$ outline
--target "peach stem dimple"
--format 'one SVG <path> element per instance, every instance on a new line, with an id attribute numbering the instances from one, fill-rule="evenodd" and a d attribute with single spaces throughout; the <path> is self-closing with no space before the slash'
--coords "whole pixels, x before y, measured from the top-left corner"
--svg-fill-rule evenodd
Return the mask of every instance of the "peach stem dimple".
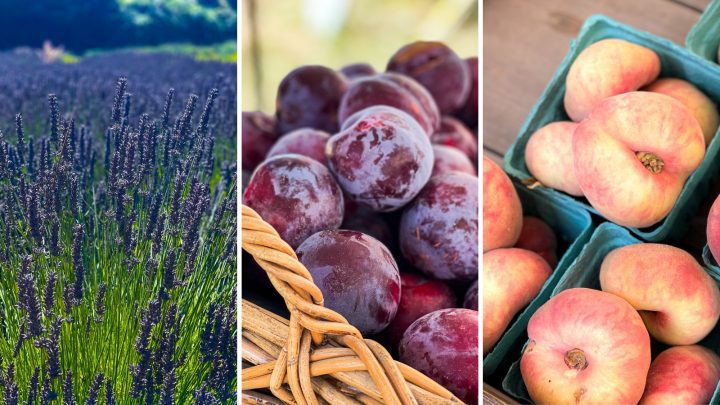
<path id="1" fill-rule="evenodd" d="M 655 154 L 651 152 L 636 152 L 636 156 L 640 162 L 644 165 L 647 170 L 654 174 L 657 174 L 661 172 L 664 166 L 664 161 L 660 157 Z"/>
<path id="2" fill-rule="evenodd" d="M 574 349 L 567 351 L 564 358 L 565 363 L 569 368 L 574 369 L 580 371 L 588 367 L 588 363 L 584 353 L 581 349 L 575 348 Z"/>

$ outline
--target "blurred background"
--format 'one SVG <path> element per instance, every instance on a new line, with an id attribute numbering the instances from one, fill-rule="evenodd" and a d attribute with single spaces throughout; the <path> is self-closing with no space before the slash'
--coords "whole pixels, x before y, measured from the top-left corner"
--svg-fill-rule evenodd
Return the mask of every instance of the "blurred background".
<path id="1" fill-rule="evenodd" d="M 463 58 L 478 55 L 478 0 L 301 0 L 291 1 L 269 0 L 242 0 L 243 31 L 242 36 L 242 107 L 243 111 L 260 110 L 273 115 L 277 86 L 288 72 L 301 65 L 316 64 L 337 68 L 349 63 L 369 62 L 377 71 L 384 71 L 389 57 L 403 45 L 418 40 L 437 40 L 445 42 Z"/>
<path id="2" fill-rule="evenodd" d="M 48 55 L 66 62 L 73 62 L 77 57 L 119 48 L 129 48 L 147 51 L 159 50 L 177 53 L 189 53 L 201 58 L 236 62 L 237 0 L 1 0 L 0 5 L 0 25 L 3 33 L 0 37 L 0 51 L 24 47 L 44 50 Z"/>

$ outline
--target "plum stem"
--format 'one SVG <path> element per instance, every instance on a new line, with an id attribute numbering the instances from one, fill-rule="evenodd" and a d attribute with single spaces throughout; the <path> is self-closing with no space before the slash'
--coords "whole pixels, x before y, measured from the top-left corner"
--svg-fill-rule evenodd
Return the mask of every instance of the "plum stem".
<path id="1" fill-rule="evenodd" d="M 655 154 L 651 152 L 636 152 L 636 156 L 640 162 L 644 165 L 647 170 L 654 174 L 657 174 L 661 172 L 664 166 L 664 161 L 660 157 Z"/>
<path id="2" fill-rule="evenodd" d="M 588 367 L 588 363 L 584 353 L 581 349 L 575 348 L 566 352 L 564 360 L 566 365 L 570 368 L 580 371 Z"/>

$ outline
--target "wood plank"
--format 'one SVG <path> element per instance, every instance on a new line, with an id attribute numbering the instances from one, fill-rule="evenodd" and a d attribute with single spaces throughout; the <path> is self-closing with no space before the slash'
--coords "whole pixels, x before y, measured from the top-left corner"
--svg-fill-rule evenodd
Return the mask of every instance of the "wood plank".
<path id="1" fill-rule="evenodd" d="M 672 1 L 679 4 L 684 5 L 693 9 L 699 12 L 701 12 L 706 8 L 710 1 L 711 0 L 670 0 Z"/>
<path id="2" fill-rule="evenodd" d="M 566 1 L 558 0 L 533 1 L 527 0 L 485 0 L 484 5 L 484 66 L 483 104 L 484 108 L 483 141 L 490 149 L 504 153 L 511 144 L 530 110 L 540 95 L 568 50 L 570 40 L 576 37 L 584 20 L 592 14 L 601 13 L 638 28 L 682 44 L 689 29 L 699 19 L 699 13 L 683 5 L 666 0 L 609 0 L 600 2 L 591 0 Z"/>
<path id="3" fill-rule="evenodd" d="M 507 405 L 516 404 L 518 403 L 501 391 L 487 384 L 483 384 L 483 404 L 496 405 Z"/>

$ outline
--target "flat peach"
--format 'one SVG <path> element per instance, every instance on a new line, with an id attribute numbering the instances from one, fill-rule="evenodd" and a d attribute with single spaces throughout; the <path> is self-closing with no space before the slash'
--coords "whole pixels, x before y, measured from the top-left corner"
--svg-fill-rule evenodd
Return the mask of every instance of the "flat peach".
<path id="1" fill-rule="evenodd" d="M 651 364 L 648 375 L 645 391 L 639 405 L 648 405 L 709 404 L 720 377 L 720 358 L 712 351 L 702 346 L 692 345 L 671 347 L 659 354 Z"/>
<path id="2" fill-rule="evenodd" d="M 684 80 L 673 78 L 664 78 L 656 81 L 643 89 L 643 90 L 667 95 L 674 98 L 679 101 L 688 108 L 698 121 L 702 129 L 706 145 L 709 144 L 716 133 L 720 122 L 720 117 L 717 108 L 711 99 L 691 83 Z"/>
<path id="3" fill-rule="evenodd" d="M 628 92 L 637 90 L 655 80 L 660 72 L 660 60 L 656 53 L 650 49 L 621 39 L 605 39 L 590 45 L 581 52 L 572 64 L 566 78 L 566 92 L 564 98 L 564 105 L 569 117 L 574 121 L 578 122 L 585 118 L 596 105 L 606 98 Z"/>
<path id="4" fill-rule="evenodd" d="M 515 247 L 532 251 L 544 258 L 551 268 L 555 268 L 558 264 L 557 251 L 557 238 L 554 231 L 546 222 L 539 218 L 531 216 L 525 216 L 523 219 L 523 224 L 521 233 Z"/>
<path id="5" fill-rule="evenodd" d="M 516 242 L 520 234 L 522 226 L 522 207 L 516 191 L 511 181 L 507 175 L 500 167 L 484 155 L 483 158 L 483 252 L 504 247 L 512 247 Z"/>
<path id="6" fill-rule="evenodd" d="M 496 249 L 483 254 L 483 353 L 487 353 L 498 341 L 514 316 L 534 299 L 552 272 L 552 270 L 544 259 L 534 252 L 528 250 L 513 248 L 507 249 Z"/>
<path id="7" fill-rule="evenodd" d="M 609 220 L 623 226 L 640 228 L 654 225 L 665 217 L 673 207 L 687 178 L 700 164 L 704 156 L 705 146 L 702 131 L 697 121 L 682 103 L 666 95 L 647 92 L 631 92 L 604 99 L 576 129 L 573 138 L 573 156 L 576 177 L 584 195 L 595 209 Z"/>
<path id="8" fill-rule="evenodd" d="M 567 121 L 557 121 L 549 124 L 539 129 L 531 135 L 525 150 L 525 161 L 529 171 L 540 183 L 547 187 L 562 191 L 574 196 L 582 196 L 583 194 L 576 177 L 573 162 L 572 142 L 573 134 L 579 124 Z"/>
<path id="9" fill-rule="evenodd" d="M 707 221 L 706 233 L 708 246 L 716 262 L 720 262 L 720 195 L 714 202 L 710 210 Z"/>
<path id="10" fill-rule="evenodd" d="M 529 341 L 523 353 L 520 363 L 521 374 L 531 398 L 537 404 L 635 404 L 642 396 L 651 358 L 650 339 L 639 315 L 626 301 L 612 294 L 587 288 L 572 288 L 560 292 L 539 308 L 530 319 L 528 326 Z"/>
<path id="11" fill-rule="evenodd" d="M 651 336 L 661 342 L 671 345 L 684 345 L 695 344 L 708 335 L 720 319 L 720 290 L 715 282 L 691 255 L 681 249 L 669 245 L 645 243 L 625 246 L 614 250 L 605 257 L 601 266 L 599 278 L 602 290 L 622 297 L 639 312 Z"/>

